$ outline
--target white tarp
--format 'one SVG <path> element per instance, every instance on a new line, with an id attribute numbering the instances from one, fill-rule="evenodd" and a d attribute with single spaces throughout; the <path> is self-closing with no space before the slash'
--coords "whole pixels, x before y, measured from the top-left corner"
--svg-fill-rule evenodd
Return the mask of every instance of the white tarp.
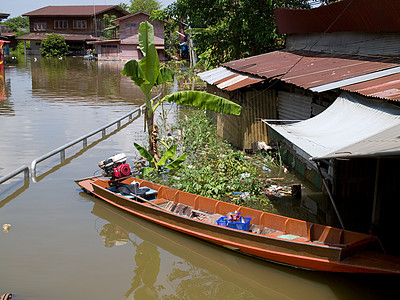
<path id="1" fill-rule="evenodd" d="M 381 100 L 376 100 L 368 99 L 346 93 L 342 93 L 331 106 L 318 115 L 307 120 L 292 124 L 284 125 L 267 124 L 273 129 L 299 149 L 306 158 L 321 159 L 336 157 L 372 156 L 393 154 L 400 153 L 400 108 L 396 106 L 386 103 Z"/>

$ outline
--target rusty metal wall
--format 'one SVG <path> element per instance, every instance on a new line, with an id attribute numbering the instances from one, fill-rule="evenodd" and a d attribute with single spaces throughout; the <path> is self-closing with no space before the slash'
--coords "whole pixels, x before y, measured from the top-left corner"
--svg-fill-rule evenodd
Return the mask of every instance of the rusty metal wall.
<path id="1" fill-rule="evenodd" d="M 240 116 L 234 116 L 218 114 L 212 114 L 214 121 L 217 125 L 218 135 L 229 142 L 236 147 L 243 150 L 251 149 L 251 142 L 261 141 L 268 142 L 268 136 L 267 125 L 260 121 L 263 119 L 277 119 L 277 107 L 276 90 L 263 90 L 265 91 L 249 90 L 245 91 L 239 90 L 229 93 L 223 91 L 209 84 L 206 89 L 211 93 L 224 97 L 242 105 L 242 112 Z"/>
<path id="2" fill-rule="evenodd" d="M 243 106 L 244 110 L 242 114 L 242 125 L 244 130 L 243 135 L 243 142 L 242 149 L 251 149 L 251 143 L 254 142 L 261 141 L 268 142 L 268 132 L 267 125 L 260 120 L 265 119 L 277 119 L 277 99 L 275 90 L 271 90 L 257 91 L 253 90 L 246 92 L 244 100 L 245 102 Z"/>

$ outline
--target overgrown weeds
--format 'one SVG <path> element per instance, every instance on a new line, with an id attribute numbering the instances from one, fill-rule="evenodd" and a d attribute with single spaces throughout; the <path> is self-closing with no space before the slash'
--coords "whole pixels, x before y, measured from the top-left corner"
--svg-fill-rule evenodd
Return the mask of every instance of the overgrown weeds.
<path id="1" fill-rule="evenodd" d="M 187 160 L 181 168 L 174 170 L 165 170 L 161 172 L 146 175 L 145 179 L 188 192 L 251 207 L 271 210 L 270 203 L 264 193 L 266 176 L 265 169 L 271 168 L 275 164 L 273 156 L 265 155 L 246 156 L 242 151 L 235 150 L 232 146 L 218 137 L 216 133 L 216 127 L 206 115 L 204 111 L 196 109 L 186 110 L 184 115 L 172 131 L 176 133 L 169 137 L 167 142 L 177 144 L 179 153 L 188 153 Z"/>

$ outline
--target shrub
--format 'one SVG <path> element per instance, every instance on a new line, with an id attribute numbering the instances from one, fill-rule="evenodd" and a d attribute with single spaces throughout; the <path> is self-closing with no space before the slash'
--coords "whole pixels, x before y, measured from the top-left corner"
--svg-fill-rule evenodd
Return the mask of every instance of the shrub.
<path id="1" fill-rule="evenodd" d="M 62 57 L 68 54 L 68 47 L 65 41 L 65 38 L 59 35 L 53 33 L 49 35 L 41 42 L 41 49 L 40 47 L 41 54 L 42 56 L 47 57 Z"/>
<path id="2" fill-rule="evenodd" d="M 148 180 L 179 189 L 188 192 L 196 194 L 239 204 L 243 204 L 256 207 L 261 203 L 269 203 L 263 192 L 264 188 L 263 179 L 260 175 L 260 170 L 254 160 L 249 157 L 245 156 L 243 152 L 234 150 L 231 145 L 218 138 L 216 132 L 216 127 L 206 115 L 200 110 L 193 110 L 188 113 L 188 117 L 181 119 L 176 130 L 182 132 L 180 135 L 175 136 L 171 142 L 177 144 L 180 152 L 188 153 L 188 157 L 183 167 L 165 173 L 149 174 L 144 177 Z"/>

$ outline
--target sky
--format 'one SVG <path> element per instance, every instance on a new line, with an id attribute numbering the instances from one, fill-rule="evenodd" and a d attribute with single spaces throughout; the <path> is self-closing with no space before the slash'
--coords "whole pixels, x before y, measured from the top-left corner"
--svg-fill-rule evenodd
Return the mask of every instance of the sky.
<path id="1" fill-rule="evenodd" d="M 71 5 L 117 5 L 122 2 L 127 3 L 130 1 L 126 0 L 33 0 L 1 0 L 0 9 L 0 13 L 6 13 L 10 14 L 9 18 L 16 17 L 34 10 L 50 5 L 54 6 Z M 175 1 L 176 0 L 159 0 L 163 8 Z"/>

